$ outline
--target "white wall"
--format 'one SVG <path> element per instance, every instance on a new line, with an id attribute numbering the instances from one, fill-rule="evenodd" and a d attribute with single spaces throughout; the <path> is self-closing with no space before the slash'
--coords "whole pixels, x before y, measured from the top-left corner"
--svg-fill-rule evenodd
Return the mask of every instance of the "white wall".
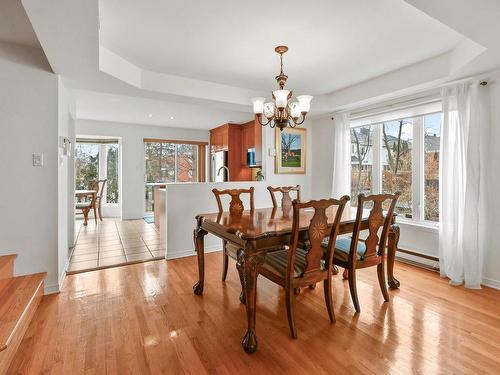
<path id="1" fill-rule="evenodd" d="M 0 43 L 0 213 L 0 255 L 17 253 L 18 257 L 15 263 L 15 275 L 47 271 L 46 292 L 58 291 L 58 261 L 57 257 L 58 239 L 58 148 L 57 144 L 58 128 L 58 77 L 52 73 L 41 50 L 4 43 Z M 32 153 L 43 153 L 44 167 L 32 167 Z"/>
<path id="2" fill-rule="evenodd" d="M 312 186 L 311 184 L 313 172 L 313 129 L 312 122 L 308 120 L 301 125 L 301 127 L 307 129 L 307 144 L 306 167 L 306 174 L 275 174 L 274 163 L 274 156 L 269 156 L 269 149 L 275 150 L 275 129 L 270 128 L 269 126 L 263 127 L 263 135 L 262 139 L 263 145 L 262 149 L 263 155 L 263 171 L 267 185 L 278 186 L 301 185 L 301 199 L 303 200 L 310 199 L 312 195 Z"/>
<path id="3" fill-rule="evenodd" d="M 144 213 L 144 178 L 145 174 L 144 151 L 143 138 L 153 138 L 174 140 L 209 141 L 209 132 L 205 130 L 198 130 L 134 124 L 127 124 L 101 121 L 81 120 L 76 120 L 76 135 L 108 136 L 121 139 L 122 171 L 120 198 L 122 212 L 121 217 L 124 219 L 135 219 L 142 218 Z"/>
<path id="4" fill-rule="evenodd" d="M 73 218 L 74 206 L 73 191 L 74 179 L 73 175 L 74 167 L 73 153 L 69 156 L 63 155 L 63 151 L 60 137 L 65 137 L 69 139 L 74 138 L 74 123 L 70 113 L 71 99 L 69 91 L 65 88 L 60 77 L 58 79 L 58 147 L 58 273 L 59 287 L 61 287 L 68 266 L 70 249 L 73 245 L 74 239 L 74 222 Z"/>

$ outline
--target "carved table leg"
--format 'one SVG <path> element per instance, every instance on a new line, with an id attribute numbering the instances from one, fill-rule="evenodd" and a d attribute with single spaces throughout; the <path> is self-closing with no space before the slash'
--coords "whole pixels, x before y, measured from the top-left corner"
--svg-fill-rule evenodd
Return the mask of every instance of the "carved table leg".
<path id="1" fill-rule="evenodd" d="M 204 237 L 208 232 L 201 228 L 201 224 L 199 221 L 196 229 L 195 229 L 193 234 L 196 252 L 197 252 L 198 267 L 199 273 L 199 278 L 197 282 L 193 287 L 193 291 L 196 295 L 200 295 L 203 293 L 204 283 Z"/>
<path id="2" fill-rule="evenodd" d="M 400 235 L 400 229 L 397 224 L 393 223 L 390 229 L 388 236 L 388 242 L 387 265 L 387 270 L 388 284 L 391 289 L 398 289 L 401 283 L 395 278 L 393 274 L 395 257 L 396 252 Z"/>
<path id="3" fill-rule="evenodd" d="M 244 279 L 244 261 L 243 257 L 238 257 L 238 259 L 236 263 L 236 268 L 237 268 L 240 280 L 241 288 L 242 288 L 239 299 L 242 304 L 246 304 L 245 282 Z"/>
<path id="4" fill-rule="evenodd" d="M 244 249 L 240 249 L 238 253 L 238 259 L 243 265 L 244 284 L 245 286 L 246 301 L 247 323 L 248 323 L 247 330 L 242 340 L 242 345 L 246 353 L 254 353 L 257 349 L 257 338 L 255 330 L 256 316 L 256 300 L 257 274 L 257 267 L 263 262 L 264 258 L 262 255 L 246 256 Z"/>

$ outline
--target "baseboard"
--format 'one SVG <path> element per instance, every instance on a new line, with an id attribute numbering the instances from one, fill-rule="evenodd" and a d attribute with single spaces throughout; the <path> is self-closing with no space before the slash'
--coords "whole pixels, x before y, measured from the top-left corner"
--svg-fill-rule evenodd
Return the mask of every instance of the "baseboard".
<path id="1" fill-rule="evenodd" d="M 60 284 L 53 284 L 51 285 L 45 285 L 44 288 L 44 295 L 46 295 L 55 294 L 60 292 L 59 285 Z"/>
<path id="2" fill-rule="evenodd" d="M 482 283 L 482 285 L 492 288 L 500 290 L 500 281 L 488 278 L 483 278 Z"/>
<path id="3" fill-rule="evenodd" d="M 167 254 L 166 259 L 169 260 L 186 257 L 192 256 L 196 256 L 196 252 L 194 249 L 191 249 L 183 251 L 173 253 L 170 256 L 167 249 Z M 221 245 L 214 245 L 216 246 L 206 247 L 204 252 L 206 253 L 210 253 L 214 252 L 221 251 Z"/>

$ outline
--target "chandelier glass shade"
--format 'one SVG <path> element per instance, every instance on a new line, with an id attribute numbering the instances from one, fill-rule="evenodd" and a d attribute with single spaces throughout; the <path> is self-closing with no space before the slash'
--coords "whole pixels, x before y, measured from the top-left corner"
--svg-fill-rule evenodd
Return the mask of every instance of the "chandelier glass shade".
<path id="1" fill-rule="evenodd" d="M 274 49 L 280 55 L 281 69 L 280 74 L 275 78 L 280 89 L 272 91 L 272 101 L 266 102 L 266 97 L 256 97 L 252 98 L 253 110 L 262 126 L 268 125 L 272 128 L 277 127 L 281 130 L 288 126 L 295 127 L 301 124 L 305 121 L 306 116 L 310 109 L 310 104 L 313 97 L 309 95 L 299 95 L 294 101 L 292 91 L 284 89 L 285 84 L 288 77 L 283 72 L 283 54 L 288 51 L 288 47 L 284 46 L 279 46 Z"/>

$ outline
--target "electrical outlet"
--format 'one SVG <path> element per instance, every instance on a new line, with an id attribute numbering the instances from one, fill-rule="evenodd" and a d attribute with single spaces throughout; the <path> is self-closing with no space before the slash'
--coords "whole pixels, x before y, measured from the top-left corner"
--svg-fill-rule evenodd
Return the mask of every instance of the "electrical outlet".
<path id="1" fill-rule="evenodd" d="M 33 153 L 32 156 L 32 165 L 35 167 L 42 167 L 43 165 L 43 154 L 39 154 Z"/>

